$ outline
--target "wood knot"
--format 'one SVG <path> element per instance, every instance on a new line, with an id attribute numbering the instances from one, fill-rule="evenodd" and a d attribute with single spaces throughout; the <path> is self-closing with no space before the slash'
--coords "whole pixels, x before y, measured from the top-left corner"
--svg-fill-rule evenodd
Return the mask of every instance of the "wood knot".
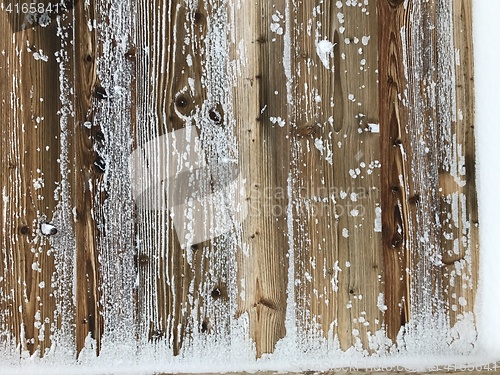
<path id="1" fill-rule="evenodd" d="M 194 20 L 196 23 L 200 23 L 203 19 L 203 15 L 198 9 L 196 12 L 195 10 L 194 17 L 193 15 Z"/>
<path id="2" fill-rule="evenodd" d="M 89 63 L 93 61 L 93 59 L 92 55 L 88 54 L 85 58 L 86 62 L 90 62 Z"/>
<path id="3" fill-rule="evenodd" d="M 181 109 L 185 109 L 188 107 L 189 103 L 188 97 L 184 95 L 179 95 L 175 100 L 175 104 L 177 108 Z"/>
<path id="4" fill-rule="evenodd" d="M 416 194 L 415 194 L 408 199 L 409 203 L 413 205 L 417 205 L 419 203 L 420 199 L 420 195 L 418 193 Z"/>
<path id="5" fill-rule="evenodd" d="M 138 258 L 138 262 L 140 265 L 144 265 L 148 263 L 149 259 L 150 258 L 146 255 L 144 254 L 140 254 Z"/>
<path id="6" fill-rule="evenodd" d="M 222 294 L 220 289 L 216 287 L 217 288 L 214 288 L 211 292 L 211 297 L 216 300 L 220 298 Z"/>
<path id="7" fill-rule="evenodd" d="M 223 121 L 223 118 L 219 110 L 218 110 L 214 108 L 209 110 L 208 115 L 211 121 L 218 125 L 222 125 Z"/>
<path id="8" fill-rule="evenodd" d="M 135 58 L 136 54 L 136 50 L 135 47 L 133 47 L 129 49 L 125 54 L 125 58 L 130 59 L 131 59 Z"/>

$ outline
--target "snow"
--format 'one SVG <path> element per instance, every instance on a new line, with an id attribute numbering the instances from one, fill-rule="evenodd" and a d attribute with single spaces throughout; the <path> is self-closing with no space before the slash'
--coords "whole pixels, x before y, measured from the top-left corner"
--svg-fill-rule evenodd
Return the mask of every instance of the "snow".
<path id="1" fill-rule="evenodd" d="M 47 223 L 42 223 L 40 226 L 40 227 L 42 234 L 47 236 L 56 234 L 57 232 L 57 230 L 55 226 Z"/>
<path id="2" fill-rule="evenodd" d="M 499 225 L 500 199 L 498 199 L 498 189 L 500 185 L 500 107 L 498 103 L 500 96 L 500 73 L 499 69 L 500 53 L 500 26 L 496 17 L 500 12 L 500 2 L 496 0 L 474 0 L 473 5 L 475 85 L 476 107 L 476 138 L 478 195 L 479 199 L 480 259 L 480 270 L 478 296 L 475 308 L 478 314 L 477 324 L 478 332 L 479 350 L 498 362 L 500 358 L 500 302 L 498 290 L 500 283 L 500 273 L 498 269 L 500 249 L 500 236 Z"/>
<path id="3" fill-rule="evenodd" d="M 316 52 L 321 61 L 325 67 L 325 68 L 330 69 L 330 59 L 333 58 L 334 44 L 331 42 L 327 40 L 322 40 L 316 43 Z"/>

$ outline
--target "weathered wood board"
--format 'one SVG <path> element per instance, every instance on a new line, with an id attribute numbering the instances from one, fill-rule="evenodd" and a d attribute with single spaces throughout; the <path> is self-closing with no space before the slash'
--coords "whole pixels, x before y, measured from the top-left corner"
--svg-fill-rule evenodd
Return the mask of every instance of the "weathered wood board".
<path id="1" fill-rule="evenodd" d="M 479 249 L 475 162 L 471 0 L 416 1 L 186 0 L 124 1 L 74 0 L 27 23 L 24 13 L 9 12 L 5 2 L 0 15 L 1 168 L 0 339 L 5 353 L 45 355 L 58 346 L 75 359 L 119 350 L 137 353 L 160 350 L 173 356 L 229 350 L 233 354 L 243 350 L 257 357 L 278 351 L 334 356 L 346 351 L 367 355 L 389 351 L 422 353 L 468 353 L 475 346 L 474 309 Z"/>

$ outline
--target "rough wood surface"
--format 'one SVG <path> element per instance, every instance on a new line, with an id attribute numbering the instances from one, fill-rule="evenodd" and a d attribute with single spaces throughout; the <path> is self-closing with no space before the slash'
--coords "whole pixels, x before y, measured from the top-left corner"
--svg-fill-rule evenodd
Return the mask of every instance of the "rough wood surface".
<path id="1" fill-rule="evenodd" d="M 51 347 L 53 335 L 58 326 L 58 317 L 55 313 L 57 300 L 54 294 L 53 276 L 56 271 L 54 253 L 48 237 L 41 232 L 42 223 L 51 221 L 57 203 L 54 193 L 61 176 L 56 163 L 59 157 L 58 122 L 57 110 L 60 106 L 57 87 L 59 76 L 57 63 L 54 56 L 60 41 L 56 35 L 57 28 L 55 23 L 43 28 L 38 26 L 21 31 L 25 22 L 24 15 L 10 14 L 2 10 L 0 16 L 0 112 L 1 129 L 0 154 L 1 161 L 0 188 L 2 192 L 1 208 L 2 218 L 0 265 L 0 340 L 9 342 L 14 347 L 31 352 L 39 350 L 42 355 Z"/>
<path id="2" fill-rule="evenodd" d="M 376 3 L 358 7 L 335 3 L 298 2 L 292 12 L 292 43 L 293 99 L 289 110 L 293 116 L 292 161 L 292 179 L 295 267 L 298 326 L 302 337 L 337 337 L 343 350 L 352 346 L 368 348 L 368 335 L 384 327 L 383 311 L 377 302 L 383 290 L 380 275 L 383 270 L 380 230 L 376 221 L 376 214 L 380 207 L 380 191 L 379 162 L 380 157 L 377 70 L 378 31 Z M 317 52 L 326 46 L 326 52 Z M 305 346 L 314 344 L 306 340 Z"/>
<path id="3" fill-rule="evenodd" d="M 0 84 L 2 227 L 0 239 L 0 348 L 20 356 L 62 348 L 73 358 L 83 359 L 108 351 L 174 356 L 245 352 L 252 358 L 287 349 L 294 353 L 340 353 L 352 347 L 360 354 L 385 353 L 397 339 L 398 349 L 428 353 L 467 353 L 475 346 L 474 311 L 479 251 L 475 163 L 471 2 L 466 0 L 417 1 L 183 0 L 130 1 L 72 0 L 46 23 L 40 18 L 30 25 L 24 15 L 0 12 Z M 41 233 L 44 222 L 55 226 L 57 233 Z"/>
<path id="4" fill-rule="evenodd" d="M 241 247 L 238 253 L 238 280 L 245 280 L 239 286 L 245 297 L 239 297 L 237 316 L 248 313 L 250 336 L 255 340 L 257 355 L 273 352 L 276 342 L 285 336 L 285 320 L 286 304 L 288 235 L 286 211 L 288 202 L 286 197 L 289 161 L 289 143 L 287 137 L 290 127 L 288 119 L 287 92 L 284 61 L 276 61 L 276 56 L 283 53 L 284 44 L 283 37 L 275 38 L 276 34 L 269 28 L 267 21 L 277 14 L 285 14 L 285 1 L 274 2 L 272 8 L 267 0 L 255 1 L 243 1 L 240 6 L 233 4 L 234 46 L 238 63 L 234 87 L 233 106 L 239 145 L 238 153 L 242 176 L 247 182 L 246 187 L 249 212 L 242 229 Z M 270 120 L 280 116 L 285 125 Z"/>
<path id="5" fill-rule="evenodd" d="M 401 327 L 411 320 L 423 322 L 417 330 L 410 324 L 406 329 L 408 333 L 441 332 L 458 320 L 471 321 L 477 271 L 478 247 L 477 224 L 477 206 L 474 165 L 473 108 L 471 40 L 467 40 L 465 30 L 471 30 L 471 2 L 453 1 L 435 3 L 381 1 L 379 5 L 380 21 L 380 68 L 382 176 L 381 187 L 387 310 L 386 317 L 389 338 L 395 339 Z"/>

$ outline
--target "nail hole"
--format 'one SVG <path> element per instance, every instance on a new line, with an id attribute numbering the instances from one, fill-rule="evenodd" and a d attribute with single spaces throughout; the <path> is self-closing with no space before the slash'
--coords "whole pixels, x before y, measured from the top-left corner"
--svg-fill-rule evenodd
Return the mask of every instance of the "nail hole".
<path id="1" fill-rule="evenodd" d="M 87 55 L 86 57 L 86 61 L 89 62 L 91 62 L 93 59 L 91 55 Z"/>
<path id="2" fill-rule="evenodd" d="M 195 252 L 196 251 L 199 249 L 199 245 L 197 244 L 193 245 L 191 245 L 191 251 Z"/>
<path id="3" fill-rule="evenodd" d="M 395 185 L 394 184 L 391 188 L 392 193 L 394 193 L 394 194 L 399 192 L 400 190 L 399 186 Z"/>
<path id="4" fill-rule="evenodd" d="M 28 226 L 21 226 L 19 230 L 22 235 L 24 235 L 28 234 L 29 230 Z"/>
<path id="5" fill-rule="evenodd" d="M 399 138 L 398 138 L 394 141 L 393 146 L 394 146 L 396 147 L 401 145 L 402 143 L 401 139 Z"/>

